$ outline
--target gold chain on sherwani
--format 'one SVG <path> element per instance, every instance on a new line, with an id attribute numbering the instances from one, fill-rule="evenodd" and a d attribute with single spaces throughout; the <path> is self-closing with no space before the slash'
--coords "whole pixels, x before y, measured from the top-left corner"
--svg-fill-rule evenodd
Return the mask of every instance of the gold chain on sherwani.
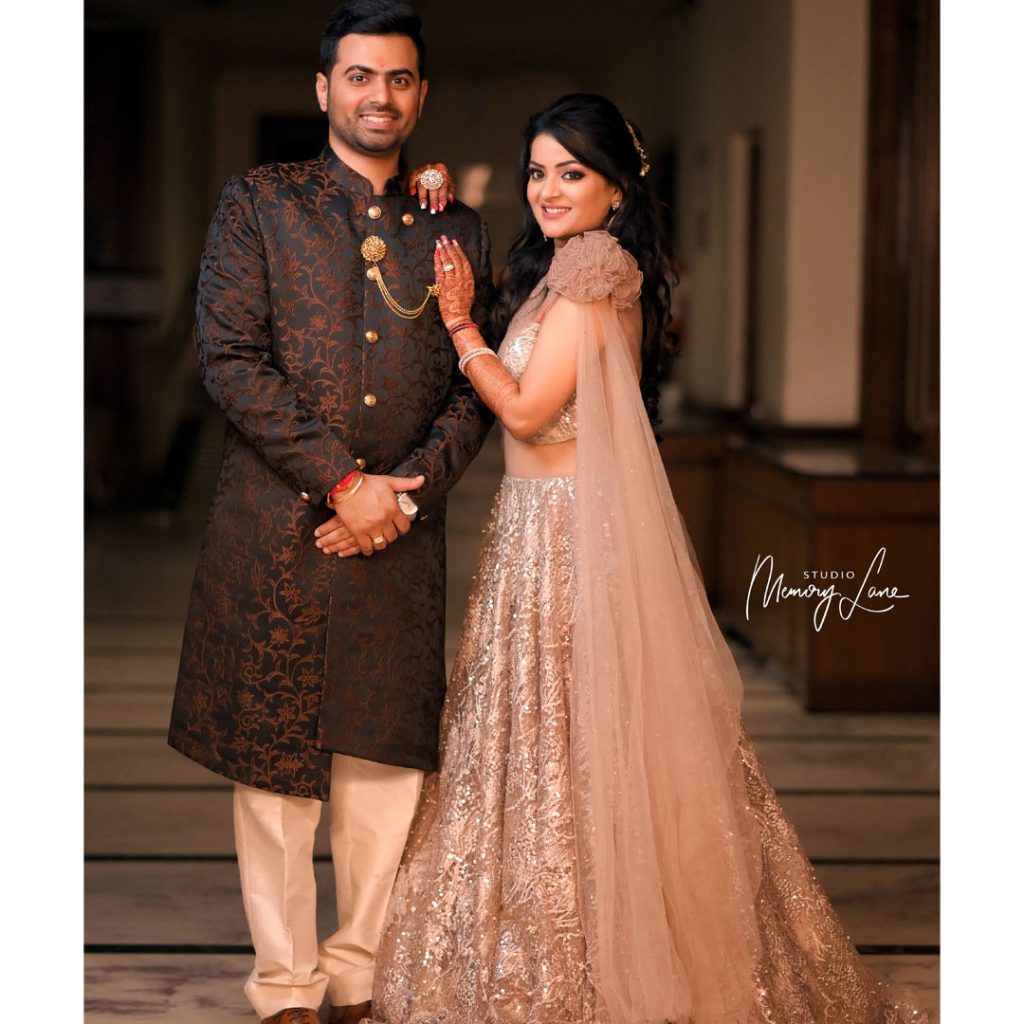
<path id="1" fill-rule="evenodd" d="M 426 295 L 421 303 L 411 310 L 399 304 L 390 293 L 378 265 L 387 253 L 387 246 L 383 239 L 376 235 L 371 235 L 362 242 L 360 252 L 364 259 L 372 265 L 367 271 L 367 276 L 376 282 L 386 305 L 399 317 L 410 320 L 418 318 L 424 311 L 431 298 L 438 295 L 440 287 L 435 283 L 428 286 Z"/>

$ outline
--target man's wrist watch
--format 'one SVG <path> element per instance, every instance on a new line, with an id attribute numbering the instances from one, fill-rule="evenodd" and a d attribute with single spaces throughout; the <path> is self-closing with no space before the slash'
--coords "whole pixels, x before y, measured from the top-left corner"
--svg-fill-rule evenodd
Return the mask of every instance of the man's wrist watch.
<path id="1" fill-rule="evenodd" d="M 399 492 L 396 499 L 399 506 L 403 513 L 413 520 L 417 517 L 419 511 L 418 507 L 407 492 Z"/>

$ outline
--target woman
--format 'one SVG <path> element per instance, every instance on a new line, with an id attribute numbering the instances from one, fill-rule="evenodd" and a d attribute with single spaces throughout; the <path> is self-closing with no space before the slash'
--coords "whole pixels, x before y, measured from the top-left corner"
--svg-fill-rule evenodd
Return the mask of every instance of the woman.
<path id="1" fill-rule="evenodd" d="M 663 335 L 668 316 L 667 255 L 660 241 L 641 138 L 609 100 L 570 94 L 530 119 L 521 169 L 526 225 L 512 247 L 493 320 L 503 340 L 496 359 L 471 317 L 473 274 L 455 239 L 439 241 L 436 263 L 441 313 L 468 377 L 502 423 L 506 470 L 488 525 L 443 715 L 441 769 L 428 781 L 399 873 L 379 954 L 373 1001 L 374 1018 L 394 1024 L 438 1022 L 678 1022 L 682 1024 L 877 1024 L 926 1020 L 919 1011 L 896 1002 L 865 968 L 823 893 L 739 720 L 741 678 L 710 612 L 650 429 L 657 410 L 656 382 L 670 354 Z"/>

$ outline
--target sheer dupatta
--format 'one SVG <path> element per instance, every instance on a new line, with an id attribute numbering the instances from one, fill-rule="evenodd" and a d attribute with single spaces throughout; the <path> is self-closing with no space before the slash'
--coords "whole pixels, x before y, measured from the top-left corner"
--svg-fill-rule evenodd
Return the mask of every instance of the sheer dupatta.
<path id="1" fill-rule="evenodd" d="M 582 304 L 577 387 L 576 535 L 578 604 L 574 624 L 570 744 L 579 864 L 581 911 L 600 1019 L 615 1024 L 670 1021 L 680 1024 L 746 1024 L 754 1003 L 754 971 L 760 950 L 755 905 L 761 872 L 760 825 L 748 804 L 744 771 L 739 755 L 741 679 L 708 605 L 641 398 L 636 367 L 637 342 L 628 339 L 625 312 L 636 299 L 640 278 L 636 263 L 603 231 L 570 240 L 553 260 L 547 286 Z"/>

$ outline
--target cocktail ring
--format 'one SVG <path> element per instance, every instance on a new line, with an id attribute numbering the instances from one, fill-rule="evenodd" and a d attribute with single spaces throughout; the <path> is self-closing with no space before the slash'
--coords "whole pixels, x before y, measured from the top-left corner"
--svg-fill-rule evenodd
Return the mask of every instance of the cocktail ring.
<path id="1" fill-rule="evenodd" d="M 420 183 L 429 190 L 441 189 L 445 183 L 445 175 L 440 171 L 434 168 L 430 168 L 420 173 L 419 178 Z"/>
<path id="2" fill-rule="evenodd" d="M 385 544 L 385 539 L 383 535 L 376 537 L 370 539 L 374 545 L 381 545 Z"/>
<path id="3" fill-rule="evenodd" d="M 454 270 L 455 268 L 453 264 L 443 264 L 442 267 L 443 271 L 450 272 Z"/>

